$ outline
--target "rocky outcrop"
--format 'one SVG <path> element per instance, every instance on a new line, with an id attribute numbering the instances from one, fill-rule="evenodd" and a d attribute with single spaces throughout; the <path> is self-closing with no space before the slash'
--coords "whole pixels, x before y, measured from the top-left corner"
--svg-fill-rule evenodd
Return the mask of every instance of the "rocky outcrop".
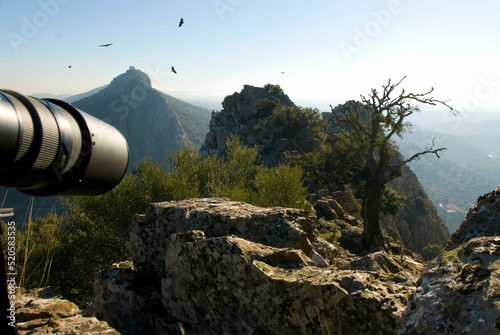
<path id="1" fill-rule="evenodd" d="M 384 252 L 361 256 L 350 255 L 350 260 L 336 263 L 338 255 L 345 252 L 318 236 L 316 219 L 305 211 L 282 208 L 263 208 L 223 199 L 192 199 L 183 201 L 152 204 L 145 215 L 138 215 L 132 224 L 130 246 L 134 261 L 99 273 L 94 286 L 96 315 L 125 334 L 322 334 L 392 334 L 397 332 L 402 320 L 402 315 L 423 264 L 407 257 L 393 258 Z"/>
<path id="2" fill-rule="evenodd" d="M 325 218 L 326 220 L 341 219 L 348 221 L 352 221 L 356 219 L 361 220 L 361 206 L 351 190 L 347 189 L 343 191 L 330 192 L 326 191 L 320 191 L 315 194 L 311 194 L 308 199 L 313 205 L 318 218 Z M 355 224 L 362 224 L 360 222 Z"/>
<path id="3" fill-rule="evenodd" d="M 107 322 L 100 321 L 93 316 L 87 315 L 85 311 L 80 310 L 76 305 L 66 300 L 58 298 L 53 291 L 47 288 L 22 293 L 16 299 L 16 327 L 18 335 L 59 334 L 88 334 L 96 335 L 100 334 L 115 335 L 121 334 L 106 323 Z"/>
<path id="4" fill-rule="evenodd" d="M 401 194 L 406 195 L 405 206 L 395 215 L 381 214 L 381 224 L 386 236 L 395 241 L 402 243 L 407 249 L 425 256 L 425 247 L 429 245 L 437 245 L 443 248 L 449 239 L 449 234 L 445 224 L 438 214 L 434 206 L 419 183 L 416 177 L 409 167 L 405 166 L 402 170 L 402 176 L 392 181 L 391 186 Z M 360 236 L 363 229 L 360 201 L 354 197 L 353 192 L 347 189 L 343 191 L 334 192 L 322 191 L 309 195 L 308 200 L 312 203 L 321 226 L 329 230 L 338 232 L 340 242 L 344 242 L 344 247 L 354 252 L 362 252 L 364 248 Z"/>
<path id="5" fill-rule="evenodd" d="M 204 154 L 209 152 L 219 155 L 224 154 L 226 150 L 226 143 L 230 136 L 237 136 L 244 145 L 254 146 L 258 149 L 261 163 L 272 166 L 284 161 L 286 152 L 294 152 L 303 153 L 319 148 L 320 141 L 311 130 L 307 120 L 298 120 L 282 115 L 272 114 L 275 105 L 288 106 L 295 106 L 286 94 L 259 87 L 244 85 L 242 90 L 226 97 L 222 103 L 223 111 L 213 113 L 206 138 L 201 150 Z M 261 126 L 264 119 L 266 126 Z"/>
<path id="6" fill-rule="evenodd" d="M 408 306 L 405 316 L 406 334 L 478 334 L 483 335 L 500 334 L 500 238 L 498 234 L 500 227 L 500 190 L 498 189 L 480 197 L 477 202 L 470 210 L 458 231 L 453 235 L 447 251 L 429 263 L 418 282 L 418 287 Z"/>
<path id="7" fill-rule="evenodd" d="M 301 250 L 308 257 L 319 265 L 325 264 L 325 260 L 332 258 L 336 248 L 315 235 L 315 220 L 306 211 L 284 208 L 263 208 L 240 202 L 230 201 L 224 199 L 208 198 L 206 199 L 190 199 L 182 201 L 161 203 L 152 205 L 147 215 L 138 215 L 134 221 L 131 234 L 130 247 L 134 265 L 143 274 L 147 276 L 156 276 L 159 280 L 165 277 L 165 256 L 169 243 L 170 236 L 183 232 L 196 231 L 203 231 L 204 238 L 210 238 L 233 235 L 258 243 L 277 248 L 291 248 Z"/>

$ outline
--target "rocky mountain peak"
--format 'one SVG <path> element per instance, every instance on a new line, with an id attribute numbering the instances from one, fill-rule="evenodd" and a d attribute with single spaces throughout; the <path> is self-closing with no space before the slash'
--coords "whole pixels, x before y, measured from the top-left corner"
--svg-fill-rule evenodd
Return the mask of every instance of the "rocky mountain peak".
<path id="1" fill-rule="evenodd" d="M 245 85 L 242 90 L 226 97 L 222 103 L 223 111 L 213 113 L 208 132 L 201 151 L 205 153 L 211 152 L 217 155 L 224 154 L 226 150 L 226 143 L 229 137 L 233 135 L 238 137 L 243 144 L 250 146 L 254 146 L 259 150 L 260 160 L 262 164 L 270 166 L 283 162 L 286 153 L 292 151 L 302 153 L 319 148 L 320 142 L 312 131 L 308 120 L 304 118 L 299 122 L 292 117 L 288 117 L 286 113 L 280 116 L 274 115 L 273 110 L 278 106 L 290 107 L 295 105 L 278 85 L 269 84 L 262 87 L 257 87 Z"/>
<path id="2" fill-rule="evenodd" d="M 164 162 L 166 157 L 171 153 L 183 147 L 191 145 L 201 146 L 202 138 L 198 133 L 205 133 L 209 121 L 210 111 L 206 109 L 188 104 L 159 91 L 151 86 L 151 80 L 147 74 L 131 66 L 127 71 L 114 78 L 109 85 L 98 92 L 73 103 L 74 106 L 93 115 L 114 126 L 125 136 L 129 145 L 130 155 L 130 168 L 134 166 L 145 157 L 149 157 L 156 162 Z"/>
<path id="3" fill-rule="evenodd" d="M 237 136 L 244 145 L 254 146 L 259 150 L 260 162 L 265 165 L 272 166 L 285 161 L 288 153 L 297 153 L 301 154 L 320 149 L 321 141 L 312 129 L 311 121 L 306 118 L 297 122 L 296 118 L 288 116 L 284 113 L 277 116 L 273 111 L 276 107 L 276 103 L 282 106 L 294 106 L 294 104 L 284 92 L 277 85 L 267 85 L 263 87 L 257 87 L 245 85 L 242 90 L 226 97 L 223 102 L 223 110 L 212 114 L 208 133 L 202 148 L 202 152 L 211 152 L 218 155 L 224 155 L 226 148 L 226 143 L 229 137 L 233 135 Z M 416 176 L 408 166 L 402 170 L 403 176 L 396 179 L 390 184 L 394 189 L 406 197 L 406 207 L 396 215 L 385 215 L 382 219 L 382 225 L 385 230 L 391 232 L 394 239 L 401 241 L 414 252 L 422 253 L 426 246 L 436 244 L 442 246 L 446 244 L 449 238 L 449 233 L 442 219 L 420 184 Z M 322 114 L 322 118 L 326 121 L 326 132 L 330 132 L 340 126 L 334 124 L 334 119 L 331 112 Z M 353 101 L 348 101 L 343 105 L 339 105 L 335 109 L 349 109 L 361 103 Z"/>
<path id="4" fill-rule="evenodd" d="M 255 108 L 256 103 L 260 100 L 265 99 L 277 100 L 279 102 L 284 105 L 293 105 L 293 103 L 290 99 L 284 92 L 280 92 L 274 91 L 261 87 L 257 87 L 249 85 L 245 85 L 240 93 L 236 92 L 231 95 L 225 97 L 222 103 L 223 109 L 228 111 L 232 110 L 236 110 L 240 109 L 241 112 L 248 111 Z"/>
<path id="5" fill-rule="evenodd" d="M 145 86 L 149 88 L 152 88 L 151 80 L 147 74 L 137 69 L 133 66 L 130 66 L 128 70 L 114 78 L 110 84 L 113 89 L 122 89 L 130 84 L 134 85 L 138 85 Z"/>

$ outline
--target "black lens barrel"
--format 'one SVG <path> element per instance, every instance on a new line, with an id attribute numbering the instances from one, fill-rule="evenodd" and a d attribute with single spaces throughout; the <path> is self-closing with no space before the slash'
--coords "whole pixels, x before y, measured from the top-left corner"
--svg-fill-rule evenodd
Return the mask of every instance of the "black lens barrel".
<path id="1" fill-rule="evenodd" d="M 57 99 L 38 99 L 26 96 L 10 90 L 0 90 L 0 184 L 17 189 L 27 194 L 40 196 L 69 194 L 74 195 L 93 195 L 105 193 L 117 185 L 125 174 L 128 164 L 128 146 L 122 134 L 112 126 L 75 108 L 69 104 Z"/>

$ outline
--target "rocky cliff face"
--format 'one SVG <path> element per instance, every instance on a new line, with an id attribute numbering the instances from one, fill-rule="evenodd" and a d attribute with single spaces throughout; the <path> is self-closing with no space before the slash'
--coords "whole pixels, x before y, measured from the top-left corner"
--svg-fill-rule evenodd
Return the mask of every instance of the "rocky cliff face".
<path id="1" fill-rule="evenodd" d="M 414 251 L 425 255 L 425 247 L 429 245 L 438 245 L 444 247 L 449 239 L 450 235 L 444 221 L 439 214 L 437 210 L 420 183 L 417 177 L 408 165 L 402 168 L 402 176 L 390 182 L 390 186 L 406 197 L 405 203 L 405 207 L 400 210 L 396 216 L 392 215 L 383 215 L 381 219 L 381 224 L 391 237 L 404 243 L 406 247 Z"/>
<path id="2" fill-rule="evenodd" d="M 475 205 L 471 207 L 465 219 L 459 228 L 451 237 L 451 239 L 448 245 L 448 249 L 453 249 L 475 237 L 480 236 L 496 236 L 500 235 L 500 186 L 493 191 L 479 197 Z"/>
<path id="3" fill-rule="evenodd" d="M 137 216 L 133 222 L 130 246 L 134 262 L 99 273 L 94 287 L 96 315 L 125 334 L 322 334 L 395 334 L 402 320 L 402 315 L 423 264 L 408 257 L 403 257 L 397 260 L 382 252 L 361 256 L 351 255 L 336 265 L 336 259 L 346 252 L 317 236 L 317 220 L 304 211 L 281 208 L 263 208 L 222 199 L 193 199 L 183 201 L 152 204 L 146 214 Z"/>
<path id="4" fill-rule="evenodd" d="M 416 291 L 409 304 L 405 313 L 406 334 L 479 334 L 483 335 L 500 334 L 500 238 L 498 234 L 500 230 L 500 188 L 480 197 L 475 205 L 471 208 L 459 229 L 453 236 L 448 246 L 447 251 L 429 263 L 426 267 L 418 283 Z"/>

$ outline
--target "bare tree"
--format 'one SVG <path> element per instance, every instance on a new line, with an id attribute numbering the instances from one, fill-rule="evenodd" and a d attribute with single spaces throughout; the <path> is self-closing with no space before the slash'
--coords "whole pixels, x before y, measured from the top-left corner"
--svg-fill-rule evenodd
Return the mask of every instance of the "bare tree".
<path id="1" fill-rule="evenodd" d="M 352 143 L 357 143 L 358 148 L 363 148 L 363 158 L 362 175 L 364 179 L 364 187 L 362 209 L 362 216 L 364 223 L 363 239 L 365 248 L 375 250 L 385 247 L 385 243 L 379 223 L 381 199 L 386 183 L 401 175 L 401 167 L 425 154 L 435 154 L 439 159 L 439 153 L 447 148 L 436 148 L 433 138 L 430 146 L 406 159 L 397 154 L 396 146 L 393 141 L 395 135 L 400 137 L 412 127 L 411 123 L 406 119 L 413 114 L 420 112 L 420 107 L 416 104 L 439 105 L 447 107 L 454 115 L 459 113 L 445 101 L 439 100 L 431 96 L 433 88 L 424 93 L 406 93 L 403 88 L 398 95 L 393 97 L 397 88 L 405 78 L 404 76 L 398 83 L 392 83 L 390 79 L 387 85 L 383 85 L 381 93 L 373 88 L 367 98 L 361 94 L 361 102 L 350 102 L 346 108 L 331 108 L 334 122 L 338 125 L 342 125 L 339 129 L 338 133 L 346 137 Z"/>

